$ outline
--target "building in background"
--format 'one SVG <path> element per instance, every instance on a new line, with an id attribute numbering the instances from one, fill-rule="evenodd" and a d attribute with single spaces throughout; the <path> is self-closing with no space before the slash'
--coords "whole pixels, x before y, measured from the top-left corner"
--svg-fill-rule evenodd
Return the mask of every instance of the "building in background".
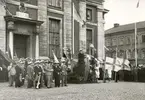
<path id="1" fill-rule="evenodd" d="M 123 58 L 125 57 L 129 59 L 134 66 L 135 64 L 135 24 L 133 23 L 124 25 L 120 25 L 116 23 L 115 25 L 114 23 L 114 27 L 105 31 L 105 44 L 107 48 L 110 48 L 108 49 L 110 50 L 106 51 L 106 55 L 110 57 L 115 57 L 116 55 L 116 47 L 117 49 L 117 56 L 119 57 L 123 57 Z M 138 61 L 137 59 L 138 64 L 145 64 L 145 21 L 141 21 L 143 22 L 137 22 L 136 27 L 137 25 L 137 44 L 136 42 L 137 48 L 137 53 Z"/>
<path id="2" fill-rule="evenodd" d="M 24 57 L 39 58 L 39 56 L 47 56 L 53 58 L 52 51 L 53 50 L 58 58 L 62 57 L 62 52 L 63 48 L 69 49 L 73 57 L 78 54 L 80 49 L 88 53 L 90 52 L 89 48 L 90 44 L 93 44 L 97 51 L 96 56 L 99 58 L 104 58 L 105 54 L 104 53 L 104 14 L 108 12 L 108 10 L 104 9 L 103 4 L 103 0 L 1 0 L 0 11 L 1 9 L 0 18 L 0 49 L 5 52 L 10 50 L 12 56 L 16 55 L 19 57 Z M 2 1 L 7 1 L 3 3 Z M 93 52 L 90 53 L 94 54 Z M 5 10 L 4 8 L 5 5 Z"/>

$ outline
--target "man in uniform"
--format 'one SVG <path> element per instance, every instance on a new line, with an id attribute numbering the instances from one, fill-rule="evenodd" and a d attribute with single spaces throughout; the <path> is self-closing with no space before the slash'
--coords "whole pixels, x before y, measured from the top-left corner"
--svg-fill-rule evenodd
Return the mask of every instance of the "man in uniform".
<path id="1" fill-rule="evenodd" d="M 61 69 L 59 63 L 55 62 L 54 63 L 54 68 L 53 66 L 54 70 L 54 77 L 55 83 L 55 87 L 60 87 L 60 75 Z"/>
<path id="2" fill-rule="evenodd" d="M 45 73 L 46 83 L 47 88 L 51 88 L 52 80 L 53 69 L 51 64 L 50 61 L 45 61 L 45 65 L 44 69 Z"/>
<path id="3" fill-rule="evenodd" d="M 41 76 L 41 82 L 40 80 L 41 84 L 41 87 L 44 87 L 45 75 L 45 71 L 44 70 L 45 64 L 44 60 L 40 60 L 40 65 L 38 66 L 40 66 L 42 71 Z"/>
<path id="4" fill-rule="evenodd" d="M 67 73 L 68 69 L 65 63 L 66 63 L 64 58 L 63 60 L 62 58 L 62 62 L 61 69 L 62 70 L 61 74 L 62 78 L 61 76 L 62 80 L 61 78 L 62 84 L 62 86 L 67 86 Z"/>
<path id="5" fill-rule="evenodd" d="M 27 82 L 28 80 L 27 88 L 32 88 L 33 87 L 34 73 L 34 67 L 33 69 L 34 65 L 32 62 L 28 62 L 27 71 Z"/>
<path id="6" fill-rule="evenodd" d="M 17 87 L 21 87 L 22 85 L 22 69 L 20 68 L 21 67 L 16 64 L 15 68 L 16 72 L 15 79 L 15 85 L 16 89 Z"/>

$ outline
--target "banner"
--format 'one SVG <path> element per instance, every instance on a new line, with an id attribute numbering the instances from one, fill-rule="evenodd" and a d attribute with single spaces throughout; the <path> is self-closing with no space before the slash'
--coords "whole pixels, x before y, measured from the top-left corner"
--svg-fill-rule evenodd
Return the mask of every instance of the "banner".
<path id="1" fill-rule="evenodd" d="M 73 2 L 73 16 L 74 20 L 75 20 L 81 24 L 82 24 L 83 26 L 84 22 L 81 18 L 81 17 L 77 11 Z"/>
<path id="2" fill-rule="evenodd" d="M 59 62 L 53 50 L 52 51 L 54 59 L 54 63 L 59 63 Z"/>
<path id="3" fill-rule="evenodd" d="M 1 49 L 0 51 L 0 57 L 1 59 L 0 60 L 3 60 L 1 62 L 5 63 L 3 64 L 7 66 L 12 62 L 12 59 L 7 56 Z"/>
<path id="4" fill-rule="evenodd" d="M 129 66 L 130 63 L 129 60 L 125 59 L 124 61 L 124 65 Z"/>
<path id="5" fill-rule="evenodd" d="M 117 65 L 121 66 L 123 64 L 124 60 L 123 58 L 118 58 L 118 56 L 115 60 L 115 65 Z"/>
<path id="6" fill-rule="evenodd" d="M 114 65 L 114 71 L 117 72 L 122 69 L 122 65 Z"/>
<path id="7" fill-rule="evenodd" d="M 113 63 L 112 65 L 110 64 L 105 64 L 105 69 L 110 70 L 112 71 L 113 69 Z"/>
<path id="8" fill-rule="evenodd" d="M 130 72 L 131 68 L 129 64 L 130 64 L 129 60 L 125 59 L 123 64 L 124 66 L 123 65 L 123 70 L 129 70 Z"/>
<path id="9" fill-rule="evenodd" d="M 113 64 L 115 59 L 110 57 L 106 57 L 106 63 L 111 64 Z"/>

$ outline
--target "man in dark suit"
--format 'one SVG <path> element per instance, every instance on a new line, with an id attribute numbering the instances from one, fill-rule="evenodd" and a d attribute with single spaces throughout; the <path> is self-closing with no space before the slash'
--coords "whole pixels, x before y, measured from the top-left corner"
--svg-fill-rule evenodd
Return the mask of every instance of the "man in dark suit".
<path id="1" fill-rule="evenodd" d="M 54 77 L 55 83 L 55 87 L 60 87 L 60 75 L 61 69 L 59 63 L 54 62 L 54 67 L 53 65 L 54 71 Z"/>
<path id="2" fill-rule="evenodd" d="M 20 68 L 21 67 L 16 64 L 15 67 L 16 65 L 15 70 L 16 70 L 15 81 L 15 87 L 18 88 L 16 87 L 21 87 L 22 77 L 22 69 Z"/>

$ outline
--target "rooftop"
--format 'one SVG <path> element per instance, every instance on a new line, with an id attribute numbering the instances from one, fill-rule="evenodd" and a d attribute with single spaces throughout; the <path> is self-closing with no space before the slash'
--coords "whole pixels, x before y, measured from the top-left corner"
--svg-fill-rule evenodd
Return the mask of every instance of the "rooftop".
<path id="1" fill-rule="evenodd" d="M 134 30 L 135 26 L 135 23 L 129 23 L 131 24 L 119 25 L 118 27 L 114 27 L 109 29 L 105 31 L 105 34 L 110 34 L 120 32 L 132 30 Z M 145 28 L 145 21 L 140 21 L 142 22 L 137 22 L 136 24 L 137 28 Z"/>

